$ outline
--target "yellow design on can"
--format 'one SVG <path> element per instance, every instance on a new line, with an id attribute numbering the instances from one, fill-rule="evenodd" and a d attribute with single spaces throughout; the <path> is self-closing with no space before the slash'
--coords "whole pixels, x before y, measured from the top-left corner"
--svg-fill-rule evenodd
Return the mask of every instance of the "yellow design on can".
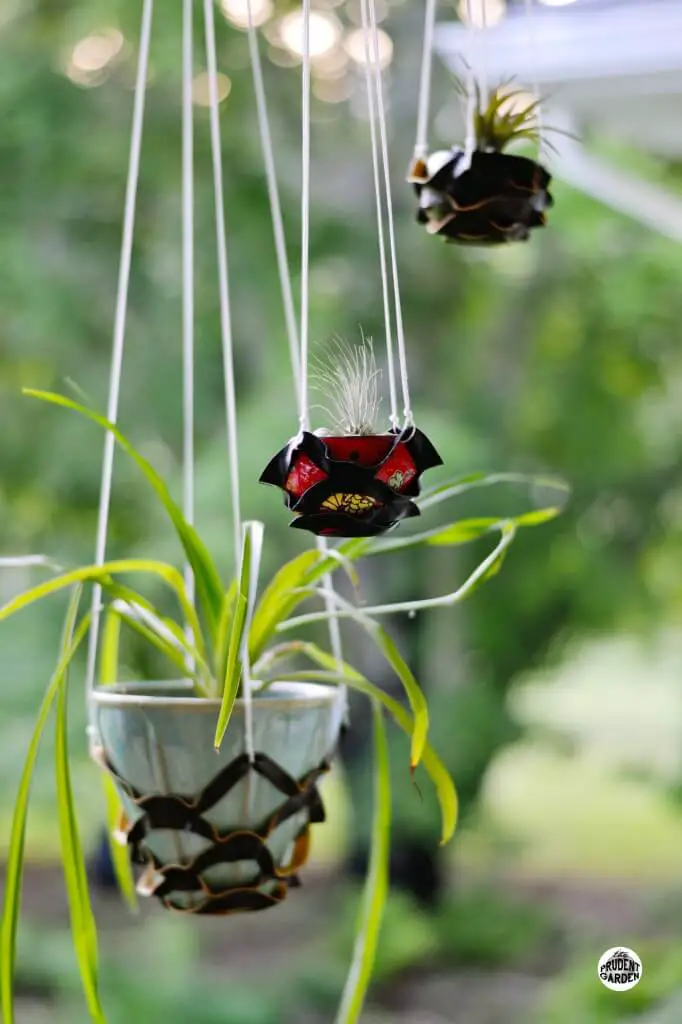
<path id="1" fill-rule="evenodd" d="M 375 500 L 366 495 L 354 493 L 347 493 L 339 492 L 331 495 L 321 503 L 320 508 L 327 511 L 340 512 L 344 512 L 353 515 L 360 514 L 372 508 L 377 504 Z"/>

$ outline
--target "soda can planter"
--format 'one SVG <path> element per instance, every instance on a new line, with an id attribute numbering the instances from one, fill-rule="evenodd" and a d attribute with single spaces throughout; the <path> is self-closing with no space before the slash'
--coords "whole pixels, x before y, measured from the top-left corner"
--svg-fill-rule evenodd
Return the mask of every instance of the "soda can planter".
<path id="1" fill-rule="evenodd" d="M 250 762 L 245 743 L 244 701 L 237 700 L 219 752 L 213 748 L 220 701 L 194 697 L 189 683 L 155 684 L 121 684 L 95 690 L 92 696 L 91 755 L 113 778 L 125 809 L 118 838 L 129 845 L 135 863 L 146 866 L 137 886 L 141 895 L 155 895 L 168 909 L 201 914 L 224 914 L 265 909 L 284 900 L 289 887 L 299 885 L 297 873 L 308 857 L 310 825 L 324 821 L 324 810 L 316 784 L 328 768 L 339 738 L 345 707 L 343 694 L 336 688 L 303 683 L 274 683 L 252 700 L 254 759 Z"/>
<path id="2" fill-rule="evenodd" d="M 261 474 L 260 482 L 276 486 L 285 491 L 285 504 L 297 516 L 289 525 L 322 536 L 347 537 L 368 537 L 383 533 L 397 526 L 401 520 L 419 515 L 419 508 L 411 499 L 420 494 L 420 475 L 428 469 L 442 464 L 442 459 L 427 437 L 415 427 L 377 435 L 321 435 L 303 431 L 276 454 Z"/>

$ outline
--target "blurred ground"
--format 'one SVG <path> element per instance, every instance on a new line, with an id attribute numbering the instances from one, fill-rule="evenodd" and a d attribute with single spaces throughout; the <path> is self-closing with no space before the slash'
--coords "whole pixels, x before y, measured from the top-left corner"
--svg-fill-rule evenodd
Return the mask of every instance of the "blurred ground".
<path id="1" fill-rule="evenodd" d="M 541 904 L 561 921 L 561 929 L 546 947 L 533 951 L 524 964 L 493 970 L 464 966 L 446 969 L 435 960 L 406 971 L 377 990 L 374 1002 L 362 1021 L 370 1024 L 526 1024 L 539 1012 L 548 981 L 564 964 L 569 948 L 588 939 L 593 948 L 595 965 L 600 953 L 619 937 L 636 935 L 641 939 L 658 927 L 651 894 L 620 885 L 559 880 L 532 883 L 511 875 L 495 883 L 534 904 Z M 201 950 L 201 973 L 207 980 L 218 976 L 227 998 L 232 984 L 259 986 L 264 964 L 276 975 L 294 973 L 304 966 L 314 972 L 317 937 L 333 926 L 328 902 L 339 892 L 339 882 L 322 870 L 308 875 L 304 888 L 266 920 L 261 916 L 189 925 Z M 101 931 L 104 957 L 115 948 L 129 950 L 129 970 L 141 969 L 132 962 L 139 953 L 140 928 L 149 932 L 147 937 L 158 936 L 159 925 L 174 931 L 178 920 L 169 920 L 155 907 L 144 906 L 141 920 L 132 919 L 115 901 L 100 898 L 95 899 L 95 910 Z M 68 920 L 60 871 L 48 867 L 32 869 L 26 880 L 25 914 L 28 927 L 39 925 L 42 931 L 66 929 Z M 49 999 L 37 1000 L 35 991 L 25 994 L 19 1002 L 18 1024 L 33 1024 L 52 1019 Z M 329 1024 L 333 1013 L 311 1009 L 296 1024 Z M 466 886 L 466 878 L 459 878 L 459 886 Z"/>

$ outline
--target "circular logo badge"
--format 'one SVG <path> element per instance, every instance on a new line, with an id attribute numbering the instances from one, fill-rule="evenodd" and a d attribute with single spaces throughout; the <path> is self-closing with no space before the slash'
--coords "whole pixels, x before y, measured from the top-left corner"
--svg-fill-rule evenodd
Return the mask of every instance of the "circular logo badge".
<path id="1" fill-rule="evenodd" d="M 613 947 L 605 952 L 601 957 L 598 964 L 598 976 L 603 985 L 610 990 L 618 992 L 626 991 L 635 987 L 641 979 L 643 971 L 642 962 L 638 956 L 633 950 L 626 947 Z"/>

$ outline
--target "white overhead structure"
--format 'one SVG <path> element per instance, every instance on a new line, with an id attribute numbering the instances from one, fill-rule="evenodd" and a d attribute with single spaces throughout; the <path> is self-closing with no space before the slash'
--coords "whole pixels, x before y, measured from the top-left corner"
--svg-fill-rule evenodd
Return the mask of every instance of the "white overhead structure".
<path id="1" fill-rule="evenodd" d="M 632 145 L 659 157 L 682 158 L 682 0 L 578 0 L 561 8 L 538 3 L 509 5 L 507 16 L 480 33 L 476 45 L 471 46 L 471 30 L 461 23 L 441 24 L 436 27 L 435 48 L 448 67 L 461 78 L 464 72 L 464 60 L 491 85 L 512 78 L 519 88 L 538 87 L 540 95 L 550 97 L 543 105 L 543 123 L 569 130 L 579 138 L 600 135 Z M 590 153 L 584 144 L 557 133 L 549 136 L 559 155 L 550 161 L 554 176 L 677 241 L 682 241 L 682 196 L 646 181 Z M 464 137 L 464 116 L 453 104 L 446 120 L 439 118 L 434 126 L 439 135 L 446 129 L 451 141 Z"/>

